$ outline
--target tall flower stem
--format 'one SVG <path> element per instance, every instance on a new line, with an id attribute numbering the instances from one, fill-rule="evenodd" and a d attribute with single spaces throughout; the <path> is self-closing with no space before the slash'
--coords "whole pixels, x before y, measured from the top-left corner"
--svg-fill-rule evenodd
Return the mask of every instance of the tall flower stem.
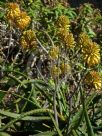
<path id="1" fill-rule="evenodd" d="M 57 109 L 56 105 L 57 107 L 56 102 L 56 96 L 58 89 L 58 83 L 59 82 L 55 81 L 55 89 L 53 97 L 54 105 L 54 111 L 55 119 L 57 126 L 59 126 L 57 113 Z"/>

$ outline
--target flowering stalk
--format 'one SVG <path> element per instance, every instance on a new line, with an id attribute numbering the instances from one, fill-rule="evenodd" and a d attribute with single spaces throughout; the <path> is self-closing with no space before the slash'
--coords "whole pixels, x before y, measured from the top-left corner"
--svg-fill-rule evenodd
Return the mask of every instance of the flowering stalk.
<path id="1" fill-rule="evenodd" d="M 57 113 L 56 102 L 56 96 L 58 89 L 58 84 L 56 80 L 55 82 L 55 89 L 53 97 L 54 105 L 54 111 L 55 119 L 57 126 L 59 126 Z"/>

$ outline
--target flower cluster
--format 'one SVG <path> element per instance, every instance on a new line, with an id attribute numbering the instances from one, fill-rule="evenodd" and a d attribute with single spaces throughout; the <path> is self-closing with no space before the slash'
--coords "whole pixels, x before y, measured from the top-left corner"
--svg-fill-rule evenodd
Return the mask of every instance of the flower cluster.
<path id="1" fill-rule="evenodd" d="M 10 21 L 14 21 L 20 14 L 20 9 L 18 4 L 16 3 L 8 3 L 7 6 L 8 7 L 7 14 L 7 19 Z"/>
<path id="2" fill-rule="evenodd" d="M 82 33 L 80 36 L 79 45 L 80 43 L 82 54 L 83 54 L 83 58 L 86 64 L 90 67 L 91 67 L 95 65 L 100 63 L 100 49 L 98 44 L 94 42 L 93 43 L 91 39 L 89 39 L 89 37 L 87 35 Z"/>
<path id="3" fill-rule="evenodd" d="M 61 72 L 61 70 L 58 66 L 54 65 L 51 69 L 51 75 L 53 79 L 55 79 L 60 76 Z"/>
<path id="4" fill-rule="evenodd" d="M 60 66 L 56 66 L 55 63 L 51 68 L 51 75 L 53 79 L 54 77 L 54 79 L 60 76 L 64 75 L 65 77 L 65 74 L 68 75 L 71 73 L 71 68 L 70 64 L 64 62 L 60 62 L 62 63 L 58 65 Z"/>
<path id="5" fill-rule="evenodd" d="M 28 27 L 28 23 L 29 24 L 31 19 L 30 18 L 27 14 L 26 12 L 21 12 L 20 15 L 15 22 L 16 22 L 16 26 L 20 29 L 23 30 L 27 25 Z"/>
<path id="6" fill-rule="evenodd" d="M 83 53 L 84 59 L 88 66 L 93 66 L 100 63 L 100 50 L 99 46 L 95 43 L 94 42 L 90 44 L 89 47 L 85 48 L 83 51 Z"/>
<path id="7" fill-rule="evenodd" d="M 100 90 L 102 87 L 102 80 L 98 72 L 94 71 L 90 71 L 86 76 L 85 81 L 88 85 L 93 86 L 96 90 Z"/>
<path id="8" fill-rule="evenodd" d="M 79 36 L 79 46 L 82 48 L 87 46 L 91 41 L 91 40 L 87 34 L 83 32 L 83 34 L 82 32 Z"/>
<path id="9" fill-rule="evenodd" d="M 64 38 L 63 40 L 64 40 L 66 47 L 73 48 L 75 44 L 74 38 L 72 33 L 68 33 Z"/>
<path id="10" fill-rule="evenodd" d="M 68 17 L 64 15 L 63 15 L 59 16 L 59 17 L 57 21 L 57 25 L 59 28 L 63 28 L 69 30 L 70 25 L 70 21 Z"/>
<path id="11" fill-rule="evenodd" d="M 7 6 L 7 18 L 10 23 L 16 27 L 17 27 L 22 30 L 29 25 L 29 24 L 31 20 L 31 19 L 27 14 L 26 12 L 21 11 L 19 5 L 16 3 L 8 3 Z"/>
<path id="12" fill-rule="evenodd" d="M 61 40 L 65 45 L 65 47 L 70 48 L 74 47 L 75 43 L 73 35 L 70 31 L 69 33 L 70 22 L 66 16 L 60 16 L 58 19 L 57 25 L 58 29 L 58 35 Z"/>
<path id="13" fill-rule="evenodd" d="M 67 63 L 62 62 L 60 66 L 61 72 L 63 74 L 70 74 L 71 72 L 71 66 Z"/>
<path id="14" fill-rule="evenodd" d="M 51 59 L 57 59 L 59 54 L 59 47 L 58 46 L 56 47 L 52 47 L 49 52 L 49 56 L 50 54 Z"/>
<path id="15" fill-rule="evenodd" d="M 24 31 L 22 36 L 20 40 L 20 42 L 23 48 L 26 49 L 35 49 L 37 47 L 37 43 L 36 36 L 34 32 L 34 30 L 33 32 L 30 28 L 30 30 Z"/>

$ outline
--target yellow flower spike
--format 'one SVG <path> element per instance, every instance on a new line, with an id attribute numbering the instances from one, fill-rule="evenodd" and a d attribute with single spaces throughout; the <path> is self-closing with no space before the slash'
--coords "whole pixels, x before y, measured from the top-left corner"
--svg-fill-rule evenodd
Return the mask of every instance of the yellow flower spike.
<path id="1" fill-rule="evenodd" d="M 49 54 L 51 58 L 52 59 L 57 59 L 59 54 L 59 47 L 58 46 L 56 47 L 52 47 L 50 51 L 49 50 Z"/>
<path id="2" fill-rule="evenodd" d="M 23 48 L 25 49 L 29 48 L 28 44 L 23 36 L 22 36 L 20 41 Z"/>
<path id="3" fill-rule="evenodd" d="M 68 32 L 67 30 L 63 28 L 59 28 L 58 35 L 59 37 L 66 46 L 66 47 L 71 48 L 73 48 L 75 44 L 75 42 L 73 34 Z"/>
<path id="4" fill-rule="evenodd" d="M 62 40 L 66 37 L 68 33 L 67 29 L 63 28 L 59 28 L 58 30 L 58 34 L 59 38 L 63 39 Z"/>
<path id="5" fill-rule="evenodd" d="M 72 33 L 68 33 L 64 39 L 63 39 L 66 45 L 66 47 L 71 48 L 73 48 L 75 44 L 75 41 Z"/>
<path id="6" fill-rule="evenodd" d="M 70 74 L 71 72 L 71 66 L 68 64 L 63 62 L 64 63 L 61 63 L 60 67 L 62 75 L 63 74 Z"/>
<path id="7" fill-rule="evenodd" d="M 90 67 L 100 63 L 101 58 L 100 55 L 100 49 L 98 44 L 94 42 L 92 42 L 84 48 L 83 47 L 83 51 L 82 49 L 83 57 L 86 64 L 87 62 L 88 67 L 89 65 Z"/>
<path id="8" fill-rule="evenodd" d="M 60 28 L 66 28 L 68 31 L 70 26 L 70 21 L 68 17 L 64 15 L 62 15 L 60 16 L 59 17 L 57 21 L 57 26 Z"/>
<path id="9" fill-rule="evenodd" d="M 100 90 L 102 87 L 102 80 L 98 72 L 94 71 L 90 71 L 86 76 L 85 81 L 87 84 L 93 86 L 96 90 Z"/>
<path id="10" fill-rule="evenodd" d="M 18 4 L 16 3 L 8 3 L 7 6 L 7 19 L 10 21 L 14 21 L 16 17 L 18 17 L 20 14 L 20 9 Z"/>
<path id="11" fill-rule="evenodd" d="M 15 23 L 18 28 L 22 30 L 26 28 L 30 23 L 31 19 L 27 14 L 26 12 L 21 12 Z"/>
<path id="12" fill-rule="evenodd" d="M 24 31 L 22 36 L 20 40 L 20 42 L 23 48 L 26 49 L 35 49 L 37 46 L 36 36 L 34 32 L 34 30 L 33 32 L 30 28 L 30 30 Z"/>
<path id="13" fill-rule="evenodd" d="M 100 53 L 100 48 L 98 44 L 94 42 L 92 42 L 92 41 L 88 36 L 86 33 L 81 33 L 80 36 L 79 44 L 82 50 L 81 49 L 83 57 L 83 58 L 86 64 L 90 67 L 94 66 L 95 65 L 100 63 L 100 58 L 101 60 Z"/>
<path id="14" fill-rule="evenodd" d="M 88 35 L 85 33 L 81 33 L 79 36 L 79 46 L 82 48 L 86 46 L 91 42 L 92 42 Z"/>
<path id="15" fill-rule="evenodd" d="M 60 76 L 61 72 L 61 69 L 55 65 L 51 68 L 51 75 L 53 79 L 54 79 Z"/>

